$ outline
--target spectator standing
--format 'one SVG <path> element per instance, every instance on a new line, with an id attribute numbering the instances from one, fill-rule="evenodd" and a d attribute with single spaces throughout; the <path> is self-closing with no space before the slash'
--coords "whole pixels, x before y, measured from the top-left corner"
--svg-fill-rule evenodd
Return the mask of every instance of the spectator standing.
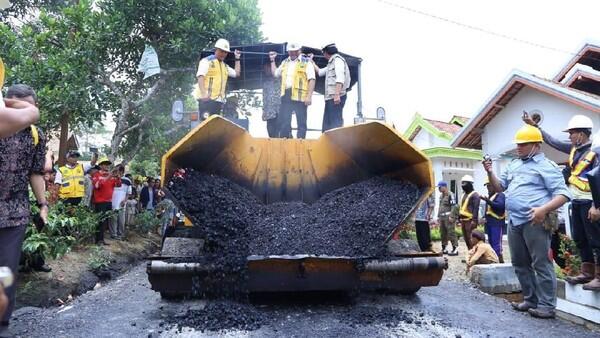
<path id="1" fill-rule="evenodd" d="M 104 157 L 99 162 L 100 170 L 93 176 L 92 181 L 94 189 L 93 194 L 93 201 L 96 213 L 104 213 L 104 217 L 100 220 L 96 234 L 96 244 L 107 245 L 109 244 L 104 241 L 104 233 L 107 228 L 111 218 L 109 213 L 112 209 L 112 196 L 115 187 L 121 186 L 121 180 L 118 171 L 108 172 L 109 168 L 112 163 L 108 158 Z"/>
<path id="2" fill-rule="evenodd" d="M 270 138 L 275 138 L 279 137 L 280 127 L 279 118 L 278 120 L 281 102 L 281 88 L 280 90 L 281 83 L 280 79 L 273 76 L 270 63 L 270 61 L 264 65 L 264 76 L 262 80 L 263 112 L 262 117 L 263 121 L 266 121 L 268 134 Z"/>
<path id="3" fill-rule="evenodd" d="M 97 154 L 94 153 L 90 164 L 82 164 L 78 162 L 81 155 L 77 150 L 71 150 L 67 152 L 66 159 L 66 164 L 58 169 L 55 179 L 55 184 L 59 185 L 59 198 L 64 204 L 71 205 L 79 205 L 81 202 L 85 194 L 85 174 L 89 169 L 95 165 L 97 158 Z"/>
<path id="4" fill-rule="evenodd" d="M 478 219 L 480 200 L 479 194 L 475 191 L 473 186 L 474 180 L 471 175 L 464 175 L 461 180 L 461 186 L 464 193 L 461 202 L 459 212 L 459 219 L 461 226 L 464 239 L 469 250 L 472 248 L 470 241 L 472 230 L 477 228 L 478 224 Z"/>
<path id="5" fill-rule="evenodd" d="M 214 54 L 202 59 L 199 63 L 196 75 L 197 79 L 197 84 L 194 93 L 195 98 L 198 100 L 200 117 L 203 119 L 205 114 L 211 115 L 219 113 L 222 109 L 226 98 L 226 90 L 227 82 L 229 77 L 234 78 L 240 76 L 241 68 L 240 60 L 241 56 L 241 51 L 235 50 L 235 69 L 233 69 L 224 62 L 230 51 L 230 45 L 228 41 L 224 39 L 218 39 L 214 46 L 215 50 Z"/>
<path id="6" fill-rule="evenodd" d="M 434 202 L 433 194 L 424 200 L 418 209 L 415 216 L 415 227 L 417 238 L 418 243 L 421 251 L 433 251 L 432 247 L 430 229 L 430 224 L 435 202 Z"/>
<path id="7" fill-rule="evenodd" d="M 325 76 L 325 106 L 323 118 L 323 123 L 322 132 L 343 126 L 343 110 L 347 97 L 346 92 L 350 86 L 351 80 L 349 68 L 345 59 L 340 55 L 336 45 L 333 43 L 325 46 L 322 50 L 324 56 L 328 63 L 326 67 L 321 69 L 314 63 L 315 70 L 320 77 Z"/>
<path id="8" fill-rule="evenodd" d="M 43 175 L 45 163 L 45 138 L 43 133 L 33 125 L 8 136 L 2 135 L 0 142 L 0 175 L 2 179 L 0 186 L 0 266 L 6 266 L 16 273 L 21 255 L 21 249 L 27 226 L 30 221 L 30 206 L 28 184 L 32 187 L 43 222 L 47 222 L 48 204 L 45 195 L 45 184 Z M 35 92 L 28 86 L 20 84 L 9 87 L 7 97 L 13 107 L 35 107 L 37 100 Z M 9 303 L 4 315 L 0 319 L 0 335 L 10 335 L 9 328 L 9 323 L 15 303 L 16 283 L 5 290 Z"/>
<path id="9" fill-rule="evenodd" d="M 110 225 L 110 230 L 111 238 L 119 240 L 123 240 L 125 233 L 125 221 L 126 217 L 125 212 L 125 205 L 132 193 L 132 182 L 128 179 L 130 178 L 124 177 L 125 167 L 119 164 L 116 169 L 121 179 L 121 185 L 114 188 L 112 196 L 112 207 L 113 213 Z"/>
<path id="10" fill-rule="evenodd" d="M 55 204 L 58 200 L 59 189 L 60 187 L 54 183 L 55 181 L 55 177 L 57 170 L 52 166 L 51 169 L 45 172 L 44 177 L 45 182 L 46 186 L 46 193 L 48 204 L 51 206 Z"/>
<path id="11" fill-rule="evenodd" d="M 82 200 L 82 205 L 88 207 L 93 207 L 93 189 L 94 191 L 93 182 L 93 178 L 95 174 L 99 171 L 99 166 L 94 166 L 88 170 L 85 176 L 84 181 L 84 189 L 85 191 L 84 196 Z"/>
<path id="12" fill-rule="evenodd" d="M 497 254 L 500 263 L 504 263 L 502 252 L 502 243 L 503 229 L 505 222 L 505 197 L 503 192 L 496 192 L 494 188 L 487 179 L 484 184 L 488 191 L 488 196 L 480 196 L 480 198 L 486 202 L 485 217 L 486 231 L 491 246 Z"/>
<path id="13" fill-rule="evenodd" d="M 307 108 L 312 102 L 312 96 L 315 84 L 315 71 L 313 63 L 307 58 L 300 54 L 301 46 L 296 43 L 287 43 L 288 58 L 282 61 L 279 67 L 276 67 L 275 61 L 277 53 L 273 51 L 269 53 L 272 74 L 277 78 L 281 78 L 281 85 L 280 89 L 281 99 L 281 104 L 279 112 L 279 137 L 286 138 L 292 138 L 292 133 L 291 122 L 293 113 L 295 113 L 298 128 L 297 133 L 297 138 L 302 139 L 306 138 L 307 126 Z"/>
<path id="14" fill-rule="evenodd" d="M 508 240 L 512 264 L 521 285 L 524 301 L 520 303 L 515 302 L 511 304 L 515 310 L 528 312 L 532 316 L 540 318 L 551 318 L 555 316 L 557 282 L 553 263 L 549 255 L 552 230 L 547 225 L 548 214 L 560 207 L 570 199 L 571 195 L 565 183 L 564 177 L 556 164 L 545 157 L 541 150 L 543 139 L 540 130 L 532 126 L 526 125 L 517 131 L 514 141 L 517 147 L 517 158 L 510 163 L 498 178 L 493 172 L 491 159 L 484 160 L 483 164 L 488 176 L 489 182 L 497 192 L 506 191 L 506 210 L 509 218 L 508 233 Z"/>
<path id="15" fill-rule="evenodd" d="M 455 230 L 455 222 L 450 222 L 450 216 L 455 202 L 453 194 L 448 189 L 447 182 L 441 181 L 438 184 L 438 188 L 440 192 L 440 197 L 438 211 L 438 222 L 440 229 L 442 245 L 442 252 L 451 256 L 455 256 L 458 255 L 458 242 Z M 452 250 L 448 252 L 447 247 L 448 240 L 452 245 Z"/>
<path id="16" fill-rule="evenodd" d="M 571 118 L 564 132 L 569 133 L 569 142 L 557 140 L 538 126 L 525 112 L 522 119 L 527 123 L 538 128 L 541 132 L 544 140 L 548 145 L 559 151 L 569 155 L 568 165 L 563 172 L 572 196 L 570 224 L 572 228 L 572 236 L 577 246 L 582 263 L 579 275 L 565 277 L 566 281 L 571 284 L 584 284 L 583 289 L 600 291 L 600 221 L 593 222 L 591 216 L 594 211 L 593 198 L 586 174 L 600 165 L 600 158 L 596 150 L 592 148 L 591 136 L 593 125 L 592 119 L 584 115 L 576 115 Z"/>
<path id="17" fill-rule="evenodd" d="M 155 206 L 156 197 L 156 193 L 154 185 L 154 179 L 148 176 L 146 184 L 142 188 L 140 194 L 140 206 L 142 211 L 149 210 L 153 210 Z"/>

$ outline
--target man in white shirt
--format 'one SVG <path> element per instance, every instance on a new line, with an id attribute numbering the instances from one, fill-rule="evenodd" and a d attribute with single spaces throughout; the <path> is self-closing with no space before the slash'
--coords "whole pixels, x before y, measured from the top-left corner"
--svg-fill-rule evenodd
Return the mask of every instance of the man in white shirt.
<path id="1" fill-rule="evenodd" d="M 219 113 L 222 109 L 225 101 L 225 97 L 227 81 L 229 77 L 235 78 L 239 76 L 241 71 L 240 61 L 241 55 L 241 51 L 235 49 L 235 69 L 233 69 L 224 62 L 230 50 L 230 46 L 228 41 L 224 39 L 219 39 L 215 45 L 215 53 L 202 59 L 199 63 L 198 69 L 196 74 L 197 82 L 194 93 L 195 98 L 199 101 L 199 110 L 200 118 L 204 119 L 211 115 Z"/>
<path id="2" fill-rule="evenodd" d="M 346 61 L 339 53 L 336 45 L 333 43 L 323 47 L 322 51 L 325 58 L 328 62 L 327 66 L 321 69 L 313 62 L 315 69 L 320 77 L 325 76 L 325 105 L 322 132 L 343 126 L 343 110 L 346 100 L 346 92 L 350 85 L 350 72 Z"/>
<path id="3" fill-rule="evenodd" d="M 295 112 L 298 129 L 296 138 L 305 139 L 307 128 L 307 108 L 312 102 L 312 96 L 315 84 L 315 72 L 313 64 L 309 59 L 302 56 L 300 52 L 301 46 L 295 43 L 287 43 L 288 58 L 282 61 L 279 67 L 276 67 L 275 61 L 277 53 L 273 51 L 269 53 L 271 64 L 271 71 L 275 77 L 281 77 L 281 103 L 279 115 L 279 137 L 286 138 L 291 138 L 291 125 L 292 113 Z"/>
<path id="4" fill-rule="evenodd" d="M 124 206 L 132 192 L 132 183 L 130 179 L 124 176 L 125 168 L 119 164 L 118 169 L 119 174 L 121 177 L 121 186 L 114 188 L 112 198 L 112 209 L 114 212 L 112 220 L 109 227 L 110 233 L 113 239 L 123 240 L 124 236 L 125 220 L 125 211 Z"/>

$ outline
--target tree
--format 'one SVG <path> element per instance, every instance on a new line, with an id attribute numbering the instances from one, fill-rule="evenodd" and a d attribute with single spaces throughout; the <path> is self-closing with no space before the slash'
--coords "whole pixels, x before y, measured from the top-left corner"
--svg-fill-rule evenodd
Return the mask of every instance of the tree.
<path id="1" fill-rule="evenodd" d="M 219 37 L 228 38 L 232 44 L 254 43 L 261 40 L 259 11 L 256 0 L 149 0 L 145 1 L 125 0 L 80 1 L 66 2 L 64 7 L 56 5 L 57 1 L 38 1 L 42 6 L 39 15 L 29 16 L 27 22 L 21 25 L 3 25 L 0 30 L 0 37 L 3 55 L 15 44 L 20 47 L 8 52 L 9 79 L 26 82 L 38 89 L 43 100 L 42 107 L 49 127 L 56 127 L 65 113 L 70 123 L 83 123 L 98 119 L 104 114 L 111 113 L 116 125 L 112 137 L 109 157 L 114 158 L 120 154 L 127 163 L 137 154 L 143 145 L 160 138 L 150 135 L 153 128 L 164 127 L 164 115 L 170 111 L 170 104 L 174 99 L 188 96 L 195 81 L 194 74 L 200 51 L 207 48 Z M 157 51 L 161 65 L 160 74 L 146 79 L 136 69 L 146 44 L 151 45 Z"/>

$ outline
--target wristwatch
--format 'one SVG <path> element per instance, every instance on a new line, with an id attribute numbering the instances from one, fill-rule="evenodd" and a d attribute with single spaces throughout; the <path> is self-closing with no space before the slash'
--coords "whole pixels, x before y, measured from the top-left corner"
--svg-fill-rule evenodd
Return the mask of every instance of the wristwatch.
<path id="1" fill-rule="evenodd" d="M 36 202 L 37 207 L 40 208 L 44 206 L 46 206 L 47 208 L 48 204 L 45 200 L 44 202 Z"/>

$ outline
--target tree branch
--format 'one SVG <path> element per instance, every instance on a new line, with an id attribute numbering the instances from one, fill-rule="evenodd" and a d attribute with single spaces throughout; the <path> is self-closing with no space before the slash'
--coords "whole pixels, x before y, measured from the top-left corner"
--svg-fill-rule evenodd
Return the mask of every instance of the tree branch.
<path id="1" fill-rule="evenodd" d="M 133 109 L 137 108 L 140 106 L 154 95 L 162 85 L 166 82 L 166 78 L 160 78 L 147 92 L 141 99 L 133 102 Z"/>

